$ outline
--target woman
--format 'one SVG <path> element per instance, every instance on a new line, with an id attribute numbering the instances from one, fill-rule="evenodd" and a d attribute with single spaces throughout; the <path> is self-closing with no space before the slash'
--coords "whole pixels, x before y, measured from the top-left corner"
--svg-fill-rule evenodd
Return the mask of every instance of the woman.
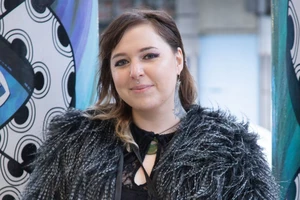
<path id="1" fill-rule="evenodd" d="M 70 110 L 63 115 L 55 117 L 52 121 L 47 132 L 48 138 L 40 149 L 35 162 L 35 168 L 24 194 L 24 199 L 168 199 L 277 199 L 277 186 L 271 174 L 260 148 L 257 144 L 257 135 L 248 132 L 247 124 L 237 123 L 233 117 L 226 113 L 208 110 L 194 104 L 196 96 L 195 88 L 186 64 L 184 50 L 180 34 L 172 18 L 163 11 L 136 10 L 122 14 L 112 22 L 101 37 L 100 45 L 101 53 L 101 74 L 98 85 L 99 99 L 95 106 L 87 111 Z"/>

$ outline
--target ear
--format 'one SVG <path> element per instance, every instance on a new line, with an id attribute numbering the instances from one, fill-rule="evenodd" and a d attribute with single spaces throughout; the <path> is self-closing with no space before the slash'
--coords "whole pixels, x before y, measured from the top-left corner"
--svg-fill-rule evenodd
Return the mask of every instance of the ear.
<path id="1" fill-rule="evenodd" d="M 175 55 L 176 62 L 177 74 L 179 75 L 181 72 L 183 68 L 184 62 L 183 53 L 181 48 L 179 47 L 178 47 L 176 52 Z"/>

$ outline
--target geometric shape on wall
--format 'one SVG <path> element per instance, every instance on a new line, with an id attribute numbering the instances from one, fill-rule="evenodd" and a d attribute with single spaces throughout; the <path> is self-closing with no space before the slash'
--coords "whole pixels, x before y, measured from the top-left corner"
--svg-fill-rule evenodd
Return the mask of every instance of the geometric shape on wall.
<path id="1" fill-rule="evenodd" d="M 58 21 L 56 18 L 53 18 L 52 23 L 52 29 L 53 43 L 56 50 L 61 54 L 67 57 L 72 57 L 73 55 L 70 43 L 69 38 L 64 28 Z"/>
<path id="2" fill-rule="evenodd" d="M 14 186 L 18 186 L 24 184 L 29 178 L 29 173 L 27 173 L 24 169 L 24 162 L 23 158 L 27 156 L 23 156 L 24 149 L 28 148 L 28 146 L 35 146 L 37 150 L 37 148 L 41 145 L 42 141 L 38 137 L 31 135 L 26 135 L 20 139 L 17 144 L 14 151 L 14 156 L 13 160 L 11 160 L 3 156 L 1 158 L 1 171 L 3 176 L 7 183 Z M 34 153 L 36 152 L 31 152 Z"/>
<path id="3" fill-rule="evenodd" d="M 297 190 L 296 188 L 296 195 L 295 199 L 300 199 L 300 194 L 299 190 L 300 186 L 300 175 L 298 174 L 299 175 L 295 178 L 294 182 L 296 186 Z"/>
<path id="4" fill-rule="evenodd" d="M 300 190 L 299 192 L 300 186 L 300 169 L 299 167 L 293 178 L 287 190 L 287 191 L 286 195 L 284 199 L 289 200 L 299 200 L 300 198 Z"/>
<path id="5" fill-rule="evenodd" d="M 2 19 L 0 19 L 0 35 L 3 35 L 4 27 L 4 23 Z"/>
<path id="6" fill-rule="evenodd" d="M 25 57 L 28 61 L 30 63 L 32 62 L 33 56 L 33 45 L 29 35 L 24 31 L 22 30 L 15 29 L 6 33 L 4 36 L 5 39 L 12 44 L 11 46 L 14 51 L 21 57 Z"/>
<path id="7" fill-rule="evenodd" d="M 289 38 L 293 40 L 293 41 L 289 43 L 294 45 L 290 46 L 291 56 L 293 64 L 295 64 L 297 59 L 299 46 L 299 39 L 300 35 L 299 33 L 300 29 L 299 25 L 299 21 L 295 7 L 292 1 L 289 1 L 288 12 L 288 20 L 290 24 L 294 28 L 288 33 L 293 35 L 293 36 Z M 289 27 L 291 27 L 290 25 Z M 298 75 L 297 77 L 299 77 Z M 299 81 L 299 78 L 298 79 Z"/>
<path id="8" fill-rule="evenodd" d="M 6 0 L 0 0 L 0 17 L 5 11 L 6 13 L 6 7 L 5 9 L 4 2 Z"/>
<path id="9" fill-rule="evenodd" d="M 48 68 L 44 63 L 40 62 L 35 62 L 32 66 L 34 71 L 35 87 L 32 96 L 37 99 L 40 99 L 46 96 L 50 89 L 51 83 L 51 81 L 50 72 Z"/>
<path id="10" fill-rule="evenodd" d="M 6 125 L 13 116 L 23 105 L 27 103 L 33 91 L 34 87 L 34 73 L 32 67 L 28 61 L 24 57 L 20 58 L 14 50 L 13 52 L 12 46 L 16 47 L 19 44 L 26 46 L 20 39 L 16 39 L 14 44 L 8 43 L 1 35 L 0 38 L 0 81 L 2 85 L 2 91 L 0 97 L 0 104 L 1 102 L 0 111 L 0 128 Z M 19 53 L 28 52 L 25 47 L 24 51 L 20 51 Z M 7 100 L 4 99 L 8 96 Z"/>
<path id="11" fill-rule="evenodd" d="M 25 0 L 0 0 L 0 6 L 1 12 L 0 16 L 2 14 L 6 14 L 4 13 L 9 12 L 16 8 L 20 3 L 24 1 Z"/>
<path id="12" fill-rule="evenodd" d="M 294 1 L 288 0 L 288 11 L 286 21 L 287 19 L 287 25 L 286 50 L 287 48 L 286 55 L 286 72 L 290 97 L 294 113 L 297 120 L 298 124 L 300 124 L 300 54 L 299 50 L 300 42 L 300 28 L 299 19 L 298 15 L 300 14 L 300 5 L 299 1 Z"/>
<path id="13" fill-rule="evenodd" d="M 47 127 L 52 119 L 57 115 L 60 115 L 65 113 L 66 111 L 66 109 L 61 107 L 56 107 L 52 108 L 47 112 L 43 121 L 43 130 L 47 130 Z M 45 140 L 46 139 L 46 135 L 43 135 L 43 139 Z"/>
<path id="14" fill-rule="evenodd" d="M 93 81 L 95 77 L 90 76 L 93 72 L 97 58 L 96 52 L 98 48 L 94 41 L 98 40 L 97 33 L 97 26 L 93 26 L 97 21 L 96 17 L 98 3 L 93 1 L 88 3 L 84 0 L 75 1 L 69 0 L 0 0 L 0 21 L 0 70 L 10 89 L 0 88 L 0 97 L 4 97 L 5 92 L 9 91 L 10 95 L 0 109 L 0 161 L 0 200 L 21 199 L 20 192 L 16 191 L 14 196 L 11 188 L 15 188 L 21 192 L 29 178 L 32 169 L 25 167 L 33 160 L 32 152 L 36 152 L 39 146 L 47 135 L 42 133 L 53 117 L 65 113 L 66 109 L 71 105 L 75 106 L 75 100 L 76 70 L 81 66 L 74 66 L 77 61 L 83 65 L 88 63 L 88 68 L 82 67 L 83 71 L 87 71 L 88 77 L 85 73 L 78 75 L 83 81 L 79 89 L 88 90 L 83 99 L 88 99 L 90 95 L 90 86 L 95 86 Z M 89 103 L 82 103 L 81 106 L 87 105 Z M 74 53 L 72 46 L 77 49 Z M 89 56 L 95 58 L 89 60 Z"/>
<path id="15" fill-rule="evenodd" d="M 25 2 L 25 6 L 27 11 L 29 15 L 32 19 L 33 20 L 39 23 L 43 23 L 49 20 L 50 20 L 53 15 L 50 11 L 49 9 L 44 9 L 44 11 L 42 12 L 37 12 L 34 8 L 31 2 L 31 1 L 26 0 Z"/>
<path id="16" fill-rule="evenodd" d="M 71 61 L 66 69 L 66 70 L 63 75 L 62 80 L 62 87 L 63 99 L 66 107 L 69 107 L 71 102 L 74 97 L 75 99 L 75 68 L 74 63 L 75 62 Z"/>
<path id="17" fill-rule="evenodd" d="M 14 159 L 19 163 L 21 163 L 23 168 L 27 168 L 27 165 L 32 162 L 36 153 L 38 148 L 41 146 L 42 142 L 42 140 L 38 137 L 34 135 L 25 135 L 20 139 L 16 145 L 14 153 Z"/>
<path id="18" fill-rule="evenodd" d="M 1 188 L 0 191 L 0 199 L 3 200 L 15 200 L 20 198 L 21 197 L 21 193 L 18 189 L 14 187 L 9 186 L 7 187 Z"/>
<path id="19" fill-rule="evenodd" d="M 8 135 L 9 137 L 7 127 L 2 127 L 4 128 L 0 129 L 0 150 L 5 151 L 6 148 L 8 143 Z"/>
<path id="20" fill-rule="evenodd" d="M 3 177 L 7 183 L 14 186 L 18 186 L 24 184 L 29 178 L 29 174 L 25 172 L 20 164 L 14 160 L 11 160 L 7 158 L 4 156 L 2 156 L 0 160 L 0 166 L 1 172 Z"/>
<path id="21" fill-rule="evenodd" d="M 5 103 L 10 95 L 10 90 L 7 83 L 6 79 L 1 71 L 0 72 L 0 107 Z"/>
<path id="22" fill-rule="evenodd" d="M 17 133 L 25 133 L 31 128 L 34 123 L 36 116 L 36 110 L 34 102 L 32 99 L 29 99 L 29 100 L 26 105 L 24 105 L 20 108 L 18 110 L 14 115 L 12 120 L 8 123 L 8 125 L 11 129 Z"/>

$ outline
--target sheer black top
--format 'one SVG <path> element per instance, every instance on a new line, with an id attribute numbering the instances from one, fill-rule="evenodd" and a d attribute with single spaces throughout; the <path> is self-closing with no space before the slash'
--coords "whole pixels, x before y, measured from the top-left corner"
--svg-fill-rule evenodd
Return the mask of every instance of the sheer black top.
<path id="1" fill-rule="evenodd" d="M 147 183 L 141 185 L 137 185 L 134 181 L 134 177 L 141 165 L 134 152 L 129 152 L 126 150 L 124 150 L 124 164 L 122 178 L 122 200 L 128 200 L 135 199 L 144 200 L 148 199 Z M 147 152 L 150 144 L 155 138 L 158 142 L 158 146 L 154 168 L 157 163 L 161 155 L 169 142 L 175 133 L 171 133 L 160 135 L 150 132 L 143 130 L 133 124 L 132 123 L 131 127 L 131 132 L 135 141 L 139 147 L 139 152 L 143 161 Z M 150 179 L 153 179 L 153 170 L 150 175 Z"/>

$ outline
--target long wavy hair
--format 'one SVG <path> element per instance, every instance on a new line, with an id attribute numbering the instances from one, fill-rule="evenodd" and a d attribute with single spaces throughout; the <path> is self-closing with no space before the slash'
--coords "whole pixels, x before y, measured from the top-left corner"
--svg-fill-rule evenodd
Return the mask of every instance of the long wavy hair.
<path id="1" fill-rule="evenodd" d="M 186 110 L 196 101 L 196 90 L 193 79 L 188 70 L 181 36 L 175 23 L 171 16 L 164 11 L 135 9 L 124 13 L 117 17 L 106 29 L 100 37 L 100 74 L 97 91 L 99 99 L 92 109 L 97 111 L 95 116 L 93 118 L 104 120 L 109 119 L 115 120 L 115 131 L 117 136 L 126 144 L 135 143 L 129 130 L 129 126 L 132 121 L 132 116 L 131 107 L 121 99 L 116 90 L 113 80 L 110 65 L 110 61 L 112 52 L 119 42 L 127 29 L 134 26 L 147 23 L 152 25 L 157 33 L 169 44 L 174 53 L 176 52 L 179 46 L 182 50 L 184 61 L 183 68 L 179 78 L 180 78 L 181 84 L 179 90 L 179 96 L 182 106 Z"/>

